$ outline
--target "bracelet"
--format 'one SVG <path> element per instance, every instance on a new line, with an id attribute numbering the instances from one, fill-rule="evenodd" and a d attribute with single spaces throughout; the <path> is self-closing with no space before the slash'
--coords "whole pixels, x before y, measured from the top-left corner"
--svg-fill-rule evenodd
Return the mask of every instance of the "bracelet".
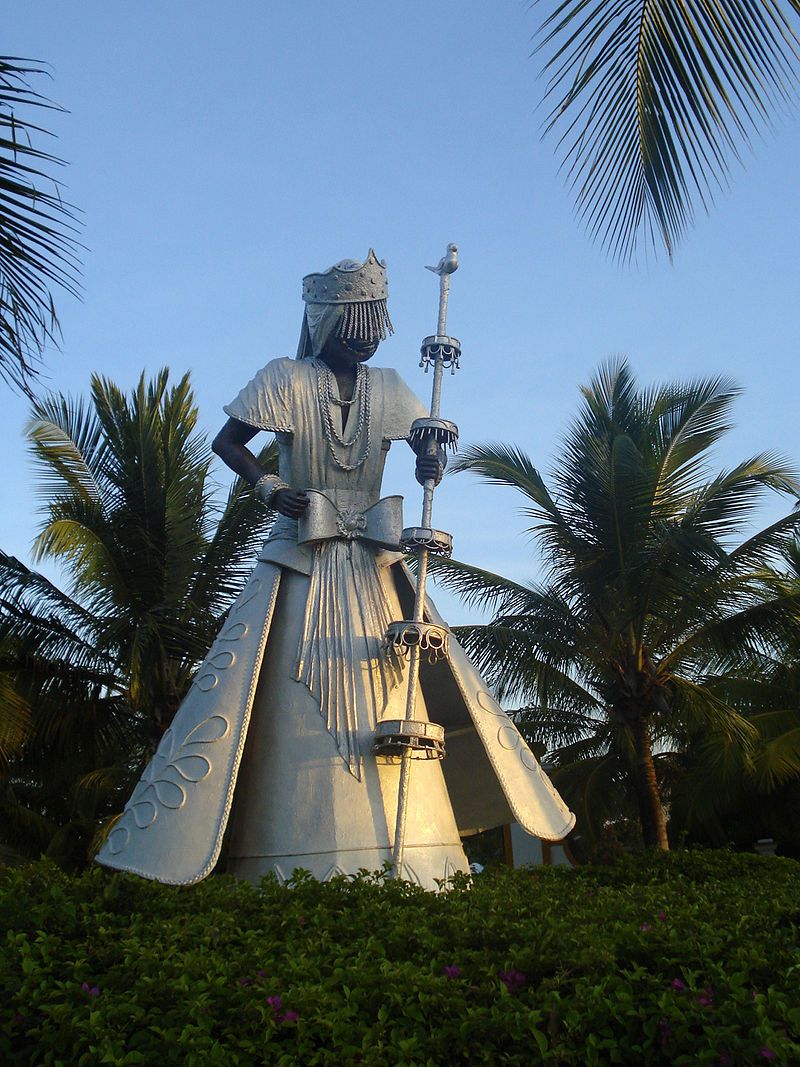
<path id="1" fill-rule="evenodd" d="M 271 506 L 271 502 L 274 496 L 279 490 L 292 488 L 277 475 L 264 473 L 254 484 L 253 489 L 255 496 L 268 506 Z"/>

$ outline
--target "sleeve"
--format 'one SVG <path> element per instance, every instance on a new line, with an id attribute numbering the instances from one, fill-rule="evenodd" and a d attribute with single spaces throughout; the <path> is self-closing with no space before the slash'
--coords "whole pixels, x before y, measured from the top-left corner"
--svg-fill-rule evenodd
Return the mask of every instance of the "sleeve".
<path id="1" fill-rule="evenodd" d="M 270 362 L 257 373 L 232 402 L 224 406 L 223 410 L 231 417 L 256 429 L 277 432 L 294 432 L 293 407 L 293 360 L 282 358 Z"/>
<path id="2" fill-rule="evenodd" d="M 384 413 L 382 436 L 384 440 L 403 440 L 409 437 L 411 425 L 416 419 L 429 416 L 429 411 L 405 383 L 397 372 L 392 369 L 383 369 Z"/>

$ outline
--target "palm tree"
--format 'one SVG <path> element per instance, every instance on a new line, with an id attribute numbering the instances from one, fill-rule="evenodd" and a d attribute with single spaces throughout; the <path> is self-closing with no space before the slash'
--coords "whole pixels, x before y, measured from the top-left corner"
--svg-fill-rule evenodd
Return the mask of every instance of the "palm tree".
<path id="1" fill-rule="evenodd" d="M 76 214 L 73 208 L 62 199 L 60 183 L 52 177 L 51 170 L 64 165 L 60 159 L 36 145 L 48 133 L 28 117 L 36 110 L 63 110 L 29 87 L 30 76 L 46 73 L 30 61 L 13 57 L 0 57 L 0 377 L 31 395 L 31 382 L 45 346 L 58 339 L 58 324 L 52 292 L 54 286 L 75 295 L 80 294 Z"/>
<path id="2" fill-rule="evenodd" d="M 36 854 L 46 844 L 58 853 L 74 837 L 84 849 L 99 820 L 115 813 L 165 730 L 251 566 L 254 548 L 265 532 L 269 514 L 254 503 L 246 483 L 236 479 L 222 508 L 214 504 L 209 443 L 196 429 L 197 412 L 187 375 L 171 386 L 166 369 L 147 384 L 143 375 L 129 398 L 110 381 L 94 376 L 89 404 L 54 395 L 36 402 L 28 432 L 38 471 L 45 517 L 35 544 L 36 557 L 60 564 L 69 581 L 66 592 L 13 557 L 0 553 L 0 672 L 8 699 L 0 706 L 0 806 L 0 844 Z M 270 444 L 259 457 L 266 469 L 276 468 L 276 448 Z"/>
<path id="3" fill-rule="evenodd" d="M 797 834 L 789 830 L 788 820 L 776 818 L 782 798 L 791 798 L 800 787 L 800 649 L 795 640 L 780 642 L 776 634 L 748 679 L 738 679 L 737 701 L 759 733 L 756 742 L 744 752 L 720 749 L 713 736 L 699 735 L 692 746 L 677 759 L 673 774 L 671 814 L 675 825 L 695 839 L 723 843 L 733 838 L 748 842 L 748 829 L 762 821 L 762 831 L 749 837 L 749 844 L 758 836 L 769 836 L 768 822 L 781 823 L 797 845 Z M 781 569 L 786 592 L 790 597 L 800 592 L 800 542 L 795 538 L 786 548 Z"/>
<path id="4" fill-rule="evenodd" d="M 578 214 L 590 232 L 617 258 L 629 260 L 639 244 L 663 244 L 669 254 L 694 218 L 694 204 L 709 205 L 717 188 L 724 188 L 730 159 L 738 159 L 754 133 L 761 133 L 777 110 L 784 110 L 797 84 L 800 43 L 796 31 L 800 0 L 707 0 L 685 3 L 680 0 L 561 0 L 540 27 L 540 47 L 548 54 L 544 69 L 551 75 L 544 98 L 552 105 L 545 130 L 561 132 L 558 147 L 567 177 L 575 191 Z"/>
<path id="5" fill-rule="evenodd" d="M 709 475 L 707 453 L 728 428 L 728 412 L 737 390 L 719 377 L 639 391 L 626 362 L 606 365 L 583 391 L 583 405 L 565 439 L 549 489 L 530 459 L 517 448 L 495 444 L 470 448 L 457 459 L 455 469 L 473 471 L 494 484 L 515 487 L 525 498 L 524 514 L 541 549 L 545 580 L 527 586 L 468 565 L 444 561 L 436 566 L 437 580 L 457 590 L 467 601 L 495 608 L 490 624 L 459 628 L 458 635 L 501 696 L 528 702 L 520 718 L 532 738 L 549 750 L 559 786 L 582 809 L 585 829 L 603 822 L 605 806 L 633 805 L 647 846 L 668 848 L 662 795 L 670 763 L 698 734 L 713 740 L 714 758 L 752 750 L 759 733 L 747 714 L 754 706 L 755 681 L 770 650 L 797 641 L 800 630 L 800 596 L 770 566 L 800 525 L 800 513 L 794 512 L 741 541 L 764 490 L 797 495 L 799 483 L 776 455 L 758 455 L 729 470 Z"/>

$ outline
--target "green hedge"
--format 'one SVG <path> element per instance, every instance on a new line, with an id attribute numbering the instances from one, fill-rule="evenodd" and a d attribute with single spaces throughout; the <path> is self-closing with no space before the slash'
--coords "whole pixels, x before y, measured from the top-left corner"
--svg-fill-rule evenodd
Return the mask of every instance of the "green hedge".
<path id="1" fill-rule="evenodd" d="M 74 878 L 45 863 L 0 871 L 0 923 L 6 947 L 0 963 L 0 1064 L 93 1064 L 269 1065 L 632 1064 L 800 1064 L 800 863 L 791 860 L 694 851 L 629 859 L 608 867 L 489 872 L 438 896 L 375 876 L 320 884 L 301 876 L 288 888 L 267 880 L 259 890 L 219 876 L 193 888 L 170 888 L 96 869 Z"/>

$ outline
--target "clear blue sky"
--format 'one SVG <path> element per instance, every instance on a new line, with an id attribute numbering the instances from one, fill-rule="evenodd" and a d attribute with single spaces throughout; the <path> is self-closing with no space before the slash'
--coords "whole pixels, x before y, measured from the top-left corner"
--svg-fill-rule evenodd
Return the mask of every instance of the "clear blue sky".
<path id="1" fill-rule="evenodd" d="M 52 119 L 58 153 L 68 161 L 66 197 L 85 212 L 84 302 L 59 299 L 64 351 L 48 355 L 49 388 L 84 393 L 94 370 L 126 387 L 166 363 L 177 377 L 190 368 L 204 427 L 213 434 L 224 419 L 221 407 L 267 359 L 294 354 L 301 319 L 300 276 L 374 248 L 388 262 L 395 335 L 381 348 L 375 363 L 394 366 L 426 400 L 430 382 L 417 367 L 419 340 L 435 328 L 437 282 L 422 266 L 436 261 L 450 240 L 460 245 L 462 266 L 453 282 L 448 329 L 463 341 L 463 370 L 445 381 L 443 413 L 460 425 L 463 443 L 494 439 L 517 443 L 545 470 L 557 455 L 559 437 L 578 404 L 578 386 L 610 355 L 626 353 L 642 382 L 727 372 L 746 388 L 719 464 L 730 464 L 764 448 L 798 457 L 795 374 L 800 345 L 798 240 L 800 221 L 798 125 L 787 119 L 740 169 L 709 218 L 702 216 L 674 257 L 629 270 L 615 266 L 579 229 L 548 142 L 540 142 L 542 84 L 530 36 L 546 10 L 519 0 L 406 0 L 402 3 L 306 0 L 140 1 L 133 5 L 99 0 L 27 0 L 5 16 L 0 52 L 47 61 L 54 77 L 39 87 L 71 112 Z M 535 563 L 511 494 L 461 476 L 447 479 L 436 496 L 435 523 L 454 534 L 458 557 L 521 579 L 535 574 Z M 22 436 L 28 405 L 4 389 L 0 546 L 26 559 L 36 527 L 37 502 Z M 407 522 L 416 522 L 419 500 L 409 450 L 394 446 L 385 490 L 405 493 Z M 451 623 L 469 617 L 453 599 L 438 598 Z"/>

